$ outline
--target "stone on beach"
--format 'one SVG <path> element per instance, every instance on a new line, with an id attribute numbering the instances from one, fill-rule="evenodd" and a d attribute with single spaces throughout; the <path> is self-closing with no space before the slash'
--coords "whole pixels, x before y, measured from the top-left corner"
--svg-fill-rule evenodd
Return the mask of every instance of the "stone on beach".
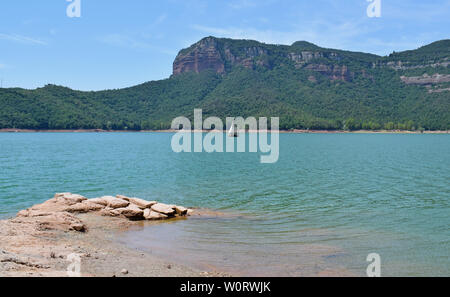
<path id="1" fill-rule="evenodd" d="M 145 209 L 144 212 L 143 217 L 148 220 L 163 220 L 168 218 L 168 216 L 151 210 L 152 209 Z"/>
<path id="2" fill-rule="evenodd" d="M 99 211 L 106 207 L 100 204 L 94 203 L 88 200 L 87 200 L 80 203 L 68 207 L 67 211 L 69 212 L 88 213 L 86 212 Z"/>
<path id="3" fill-rule="evenodd" d="M 138 198 L 134 198 L 128 197 L 121 195 L 117 195 L 116 197 L 123 200 L 127 201 L 143 209 L 149 208 L 158 203 L 155 201 L 148 201 Z"/>
<path id="4" fill-rule="evenodd" d="M 99 198 L 104 200 L 107 202 L 107 206 L 113 208 L 113 209 L 124 208 L 131 204 L 129 203 L 131 202 L 121 199 L 111 196 L 104 196 L 104 197 Z"/>
<path id="5" fill-rule="evenodd" d="M 87 228 L 81 220 L 75 216 L 67 212 L 58 212 L 50 213 L 33 210 L 29 210 L 20 212 L 17 217 L 12 221 L 15 223 L 32 223 L 36 225 L 36 229 L 41 230 L 52 230 L 71 231 L 75 231 L 84 232 Z"/>
<path id="6" fill-rule="evenodd" d="M 131 198 L 124 196 L 112 197 L 114 196 L 105 196 L 100 198 L 88 199 L 80 195 L 68 193 L 55 194 L 55 197 L 43 203 L 19 212 L 16 217 L 17 222 L 30 223 L 36 224 L 36 230 L 52 230 L 75 231 L 83 232 L 88 229 L 81 220 L 75 215 L 86 213 L 96 213 L 99 215 L 112 217 L 125 218 L 129 220 L 163 220 L 179 216 L 185 216 L 190 214 L 192 211 L 184 207 L 148 201 L 138 198 Z"/>
<path id="7" fill-rule="evenodd" d="M 155 211 L 156 212 L 161 213 L 168 216 L 173 216 L 176 212 L 173 205 L 169 205 L 161 203 L 157 203 L 157 204 L 151 206 L 151 210 Z"/>
<path id="8" fill-rule="evenodd" d="M 81 202 L 87 200 L 87 198 L 81 195 L 69 193 L 59 193 L 55 194 L 54 198 L 56 202 L 61 202 L 69 205 L 73 205 Z"/>
<path id="9" fill-rule="evenodd" d="M 113 210 L 113 212 L 117 212 L 120 215 L 124 216 L 129 219 L 137 220 L 138 219 L 142 219 L 144 214 L 144 210 L 133 204 L 130 204 L 129 206 L 125 208 L 121 208 Z"/>
<path id="10" fill-rule="evenodd" d="M 184 207 L 180 206 L 174 206 L 175 212 L 176 210 L 177 215 L 183 216 L 187 214 L 188 213 L 188 209 Z"/>
<path id="11" fill-rule="evenodd" d="M 109 203 L 105 200 L 101 198 L 92 198 L 94 199 L 89 199 L 88 201 L 93 203 L 102 205 L 106 207 L 108 204 Z"/>

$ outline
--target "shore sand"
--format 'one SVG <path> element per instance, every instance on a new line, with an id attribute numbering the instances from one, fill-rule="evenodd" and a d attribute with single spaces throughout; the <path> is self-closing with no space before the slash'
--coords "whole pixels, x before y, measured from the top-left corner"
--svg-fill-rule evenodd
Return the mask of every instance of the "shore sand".
<path id="1" fill-rule="evenodd" d="M 126 246 L 115 240 L 120 232 L 125 232 L 134 226 L 142 226 L 143 222 L 131 220 L 123 216 L 114 217 L 102 215 L 98 211 L 83 213 L 70 213 L 58 208 L 61 204 L 51 201 L 57 206 L 57 211 L 52 212 L 45 203 L 21 212 L 14 218 L 0 221 L 0 277 L 63 277 L 68 276 L 67 270 L 70 264 L 70 255 L 75 254 L 81 258 L 80 271 L 82 277 L 193 277 L 226 276 L 225 274 L 213 271 L 203 272 L 180 263 L 163 260 L 148 253 L 144 253 Z M 145 221 L 145 224 L 164 224 L 166 220 L 159 221 Z M 188 218 L 174 217 L 166 221 Z M 202 215 L 197 212 L 193 215 Z M 26 215 L 27 212 L 34 215 Z"/>

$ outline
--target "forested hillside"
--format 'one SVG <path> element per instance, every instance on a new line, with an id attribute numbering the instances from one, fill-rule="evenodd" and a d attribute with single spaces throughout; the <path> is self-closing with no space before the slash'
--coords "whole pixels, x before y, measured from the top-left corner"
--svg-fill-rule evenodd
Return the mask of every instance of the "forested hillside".
<path id="1" fill-rule="evenodd" d="M 0 128 L 41 129 L 73 129 L 144 130 L 169 128 L 173 118 L 184 115 L 192 118 L 194 108 L 202 108 L 206 116 L 218 116 L 224 118 L 228 116 L 280 116 L 281 129 L 407 129 L 450 130 L 450 40 L 439 41 L 416 50 L 397 53 L 384 57 L 369 54 L 322 48 L 307 42 L 297 42 L 290 46 L 268 45 L 254 41 L 223 39 L 208 37 L 181 51 L 174 63 L 174 75 L 168 79 L 150 82 L 124 89 L 93 92 L 82 92 L 59 86 L 49 85 L 35 90 L 15 89 L 0 89 Z"/>

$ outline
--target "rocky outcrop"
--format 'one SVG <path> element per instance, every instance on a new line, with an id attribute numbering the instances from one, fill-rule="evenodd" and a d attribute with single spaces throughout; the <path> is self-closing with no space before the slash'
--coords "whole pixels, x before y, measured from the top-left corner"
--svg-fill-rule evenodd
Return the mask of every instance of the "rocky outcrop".
<path id="1" fill-rule="evenodd" d="M 87 232 L 87 226 L 75 215 L 83 213 L 94 213 L 104 216 L 119 217 L 131 220 L 160 220 L 191 215 L 192 211 L 181 206 L 163 204 L 155 201 L 148 201 L 138 198 L 132 198 L 121 195 L 116 197 L 110 196 L 105 196 L 100 198 L 88 199 L 82 196 L 69 193 L 61 193 L 55 195 L 53 198 L 43 203 L 19 212 L 13 222 L 18 223 L 33 223 L 37 224 L 37 229 L 42 230 L 53 230 L 72 231 Z"/>
<path id="2" fill-rule="evenodd" d="M 327 77 L 331 80 L 335 81 L 336 80 L 347 81 L 347 82 L 352 80 L 354 74 L 349 71 L 347 67 L 347 66 L 332 65 L 318 64 L 310 64 L 306 66 L 306 69 L 316 72 L 317 72 Z"/>
<path id="3" fill-rule="evenodd" d="M 187 72 L 194 72 L 198 73 L 205 70 L 211 69 L 218 73 L 222 73 L 225 72 L 225 64 L 223 59 L 219 51 L 217 41 L 212 38 L 207 38 L 197 43 L 193 49 L 188 51 L 184 53 L 180 53 L 176 58 L 173 67 L 173 74 L 176 75 Z"/>
<path id="4" fill-rule="evenodd" d="M 410 77 L 402 76 L 400 77 L 402 81 L 406 84 L 413 85 L 429 85 L 450 82 L 450 75 L 442 74 L 435 74 L 431 76 L 427 74 L 422 75 L 424 76 Z"/>
<path id="5" fill-rule="evenodd" d="M 236 66 L 252 69 L 258 67 L 271 68 L 278 63 L 293 64 L 296 69 L 304 68 L 321 73 L 332 80 L 337 80 L 350 81 L 352 76 L 345 65 L 344 66 L 334 65 L 343 58 L 337 53 L 332 51 L 324 51 L 317 47 L 317 50 L 302 50 L 296 46 L 289 47 L 285 46 L 272 46 L 250 41 L 245 41 L 237 46 L 232 40 L 227 40 L 208 37 L 195 44 L 189 48 L 181 51 L 176 58 L 173 65 L 173 75 L 177 75 L 188 72 L 192 72 L 199 73 L 206 70 L 211 70 L 219 74 L 225 73 L 230 69 Z M 330 61 L 330 64 L 319 64 L 313 62 L 319 59 L 326 59 Z M 292 51 L 286 53 L 286 49 L 291 49 Z"/>

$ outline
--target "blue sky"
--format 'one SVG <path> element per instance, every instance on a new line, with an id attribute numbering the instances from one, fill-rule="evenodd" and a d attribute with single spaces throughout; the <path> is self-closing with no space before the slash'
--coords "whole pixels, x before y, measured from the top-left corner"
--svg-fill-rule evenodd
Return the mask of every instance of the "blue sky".
<path id="1" fill-rule="evenodd" d="M 149 0 L 81 0 L 81 18 L 68 18 L 65 9 L 70 3 L 65 0 L 2 0 L 0 8 L 0 75 L 4 87 L 36 88 L 51 83 L 82 90 L 95 90 L 127 87 L 151 80 L 159 80 L 170 76 L 174 59 L 178 51 L 206 36 L 254 39 L 267 43 L 290 44 L 298 40 L 306 40 L 326 47 L 368 52 L 384 55 L 397 51 L 416 48 L 437 40 L 450 38 L 450 0 L 382 0 L 382 18 L 369 18 L 366 13 L 367 0 L 195 0 L 167 0 L 163 1 Z"/>

